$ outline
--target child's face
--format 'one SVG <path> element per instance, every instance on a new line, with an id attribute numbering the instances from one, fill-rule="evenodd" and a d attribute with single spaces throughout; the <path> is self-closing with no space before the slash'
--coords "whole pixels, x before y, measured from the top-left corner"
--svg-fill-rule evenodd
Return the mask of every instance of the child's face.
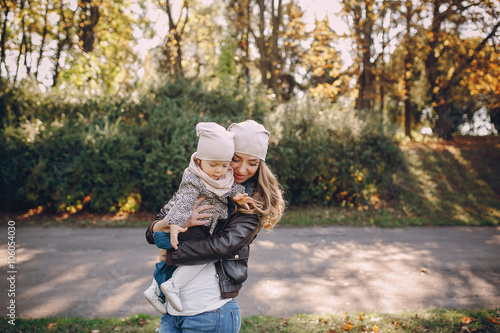
<path id="1" fill-rule="evenodd" d="M 216 180 L 227 173 L 229 166 L 229 162 L 227 161 L 218 161 L 202 160 L 200 164 L 200 168 L 208 175 L 212 178 Z"/>

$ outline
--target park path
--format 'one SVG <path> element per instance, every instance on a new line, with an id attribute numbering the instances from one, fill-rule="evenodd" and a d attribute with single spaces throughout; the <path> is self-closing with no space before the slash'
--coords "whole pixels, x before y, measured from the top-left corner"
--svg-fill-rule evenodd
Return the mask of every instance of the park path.
<path id="1" fill-rule="evenodd" d="M 500 308 L 500 227 L 461 227 L 389 229 L 345 227 L 316 227 L 312 228 L 278 228 L 271 233 L 261 232 L 252 245 L 249 266 L 249 277 L 237 299 L 244 317 L 255 315 L 287 316 L 298 313 L 337 313 L 362 311 L 393 312 L 434 308 Z M 82 317 L 127 316 L 140 313 L 157 315 L 141 294 L 150 284 L 157 255 L 156 248 L 146 243 L 143 229 L 76 229 L 64 227 L 17 227 L 16 232 L 16 264 L 15 297 L 17 317 L 77 316 Z M 1 307 L 5 310 L 10 299 L 7 260 L 7 228 L 1 227 L 0 234 Z"/>

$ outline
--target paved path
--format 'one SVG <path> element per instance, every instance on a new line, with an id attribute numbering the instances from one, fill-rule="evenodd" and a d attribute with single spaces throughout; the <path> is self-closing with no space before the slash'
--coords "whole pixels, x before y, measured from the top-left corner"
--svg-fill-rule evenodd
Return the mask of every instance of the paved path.
<path id="1" fill-rule="evenodd" d="M 363 311 L 393 312 L 441 307 L 448 308 L 500 308 L 500 227 L 475 228 L 471 227 L 389 229 L 339 227 L 319 228 L 303 229 L 278 229 L 271 233 L 262 232 L 252 246 L 249 277 L 237 299 L 243 316 L 260 315 L 286 316 L 297 313 L 335 313 Z M 126 316 L 139 313 L 157 314 L 144 299 L 142 293 L 150 283 L 157 252 L 155 247 L 147 244 L 142 229 L 89 229 L 17 227 L 16 278 L 15 284 L 16 316 L 22 317 L 70 316 L 91 317 Z M 5 312 L 8 297 L 6 228 L 0 228 L 0 306 Z"/>

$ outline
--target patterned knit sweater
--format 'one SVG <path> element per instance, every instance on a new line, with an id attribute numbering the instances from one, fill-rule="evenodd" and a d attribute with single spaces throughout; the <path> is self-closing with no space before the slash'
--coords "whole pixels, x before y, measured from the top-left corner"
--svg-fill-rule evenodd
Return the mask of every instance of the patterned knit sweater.
<path id="1" fill-rule="evenodd" d="M 169 210 L 167 219 L 169 224 L 175 224 L 180 226 L 184 225 L 192 213 L 193 207 L 196 203 L 199 197 L 203 197 L 207 198 L 199 205 L 204 205 L 208 204 L 214 206 L 214 208 L 205 212 L 212 213 L 212 217 L 208 218 L 205 226 L 210 228 L 210 235 L 214 231 L 217 221 L 228 217 L 228 199 L 233 197 L 238 193 L 245 193 L 245 187 L 237 183 L 233 183 L 229 191 L 221 196 L 215 194 L 207 189 L 199 177 L 194 174 L 188 167 L 185 170 L 178 190 L 173 197 L 168 203 L 165 208 Z"/>

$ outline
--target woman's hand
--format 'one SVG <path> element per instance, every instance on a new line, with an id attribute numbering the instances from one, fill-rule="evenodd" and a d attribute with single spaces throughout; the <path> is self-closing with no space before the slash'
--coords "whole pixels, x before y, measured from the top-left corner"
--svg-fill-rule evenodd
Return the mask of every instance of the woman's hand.
<path id="1" fill-rule="evenodd" d="M 207 220 L 203 220 L 212 216 L 212 214 L 210 213 L 202 213 L 202 212 L 212 208 L 215 206 L 211 205 L 204 205 L 200 206 L 201 202 L 207 198 L 198 198 L 197 202 L 193 207 L 193 211 L 191 215 L 183 226 L 184 227 L 188 228 L 194 226 L 200 226 L 206 224 Z"/>

